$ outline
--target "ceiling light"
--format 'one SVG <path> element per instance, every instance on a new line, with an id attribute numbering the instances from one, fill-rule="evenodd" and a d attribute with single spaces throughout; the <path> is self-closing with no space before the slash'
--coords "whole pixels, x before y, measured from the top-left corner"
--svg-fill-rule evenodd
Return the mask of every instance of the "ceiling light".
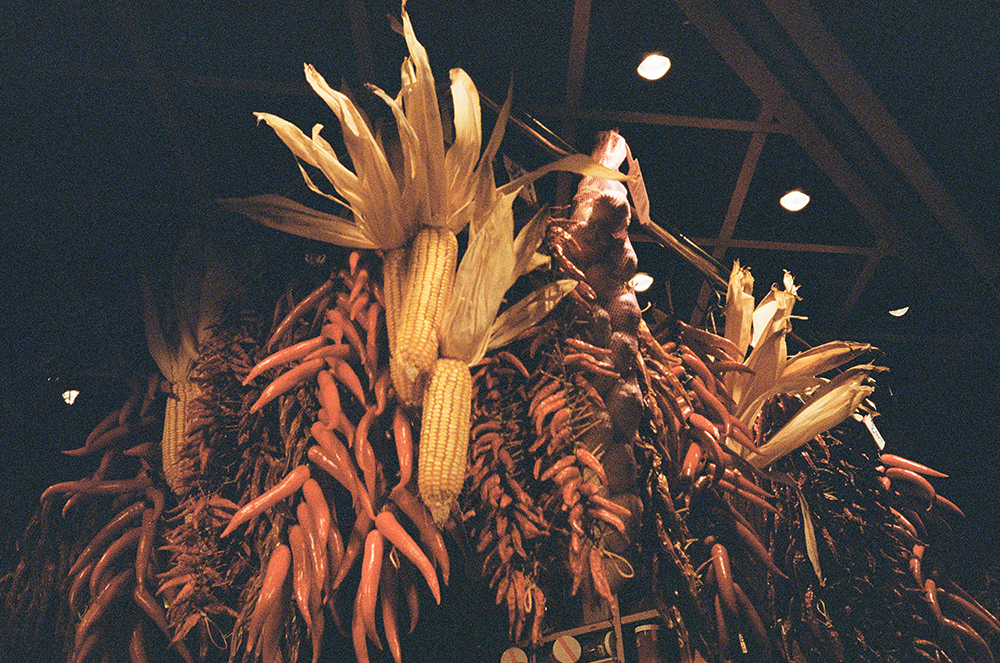
<path id="1" fill-rule="evenodd" d="M 65 403 L 69 405 L 72 405 L 80 394 L 79 390 L 71 389 L 63 392 L 61 396 Z"/>
<path id="2" fill-rule="evenodd" d="M 896 317 L 903 317 L 908 311 L 910 307 L 906 306 L 904 307 L 888 311 L 890 315 Z"/>
<path id="3" fill-rule="evenodd" d="M 642 272 L 637 272 L 629 282 L 630 284 L 636 292 L 644 292 L 650 288 L 653 282 L 653 277 L 646 273 Z"/>
<path id="4" fill-rule="evenodd" d="M 779 202 L 784 209 L 793 212 L 801 211 L 810 201 L 810 197 L 800 189 L 794 189 L 782 196 Z"/>
<path id="5" fill-rule="evenodd" d="M 641 63 L 637 66 L 637 73 L 646 80 L 654 81 L 663 77 L 667 72 L 671 65 L 670 59 L 659 53 L 652 53 L 645 56 Z"/>

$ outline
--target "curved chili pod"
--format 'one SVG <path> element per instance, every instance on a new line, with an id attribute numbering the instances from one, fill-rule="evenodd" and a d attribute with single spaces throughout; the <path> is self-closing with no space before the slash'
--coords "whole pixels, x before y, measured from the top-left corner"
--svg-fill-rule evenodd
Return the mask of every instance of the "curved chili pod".
<path id="1" fill-rule="evenodd" d="M 440 604 L 441 596 L 438 580 L 432 564 L 410 535 L 405 531 L 390 511 L 383 511 L 375 517 L 375 526 L 383 535 L 391 543 L 418 568 L 425 579 L 437 603 Z"/>
<path id="2" fill-rule="evenodd" d="M 373 529 L 367 535 L 364 546 L 364 551 L 358 595 L 358 608 L 361 612 L 361 619 L 368 637 L 381 650 L 382 646 L 378 635 L 375 618 L 378 591 L 383 560 L 384 538 L 379 529 Z"/>
<path id="3" fill-rule="evenodd" d="M 249 626 L 246 654 L 251 652 L 262 630 L 265 619 L 280 595 L 292 561 L 291 549 L 286 544 L 278 544 L 272 552 L 268 561 L 261 587 Z"/>
<path id="4" fill-rule="evenodd" d="M 711 558 L 719 594 L 730 614 L 736 615 L 739 611 L 733 583 L 732 573 L 728 553 L 724 546 L 716 542 L 711 549 Z"/>
<path id="5" fill-rule="evenodd" d="M 298 490 L 310 476 L 310 471 L 308 465 L 299 465 L 289 472 L 278 484 L 238 510 L 233 516 L 220 537 L 226 537 L 238 526 L 254 518 L 280 501 L 288 497 Z"/>

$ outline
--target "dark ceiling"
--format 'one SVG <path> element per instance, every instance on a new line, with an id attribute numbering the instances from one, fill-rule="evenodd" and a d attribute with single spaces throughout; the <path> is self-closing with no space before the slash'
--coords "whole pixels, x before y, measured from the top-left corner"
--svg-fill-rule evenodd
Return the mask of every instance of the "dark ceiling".
<path id="1" fill-rule="evenodd" d="M 1000 526 L 985 505 L 996 498 L 997 466 L 998 321 L 1000 184 L 1000 23 L 993 3 L 917 1 L 874 3 L 857 0 L 683 0 L 669 1 L 435 2 L 413 0 L 407 7 L 440 81 L 454 65 L 466 68 L 485 96 L 499 101 L 513 80 L 515 107 L 584 152 L 600 129 L 619 128 L 643 166 L 654 221 L 690 238 L 727 271 L 734 258 L 753 269 L 759 297 L 788 269 L 801 285 L 796 335 L 808 344 L 838 338 L 873 342 L 890 371 L 881 392 L 884 424 L 897 450 L 936 463 L 953 474 L 950 489 L 973 511 L 970 536 L 997 536 Z M 341 79 L 367 103 L 361 83 L 371 81 L 395 94 L 404 47 L 387 20 L 400 6 L 383 0 L 332 0 L 328 2 L 15 2 L 0 20 L 0 92 L 4 110 L 0 133 L 5 236 L 2 401 L 6 444 L 28 447 L 24 459 L 41 463 L 86 421 L 56 400 L 61 385 L 87 384 L 100 404 L 113 398 L 124 377 L 144 362 L 137 303 L 137 276 L 150 261 L 162 261 L 181 231 L 210 217 L 214 198 L 279 192 L 311 202 L 291 156 L 270 131 L 254 124 L 253 111 L 268 111 L 306 127 L 335 119 L 303 83 L 302 63 L 312 63 L 330 81 Z M 706 276 L 636 229 L 641 267 L 659 278 L 649 296 L 657 305 L 698 321 L 710 296 Z M 553 157 L 513 126 L 502 150 L 528 167 Z M 642 52 L 662 50 L 674 64 L 659 82 L 641 81 L 633 71 Z M 809 192 L 814 202 L 796 215 L 779 209 L 776 197 L 795 185 Z M 563 192 L 553 179 L 542 190 L 556 200 Z M 909 315 L 893 319 L 888 310 L 909 305 Z"/>

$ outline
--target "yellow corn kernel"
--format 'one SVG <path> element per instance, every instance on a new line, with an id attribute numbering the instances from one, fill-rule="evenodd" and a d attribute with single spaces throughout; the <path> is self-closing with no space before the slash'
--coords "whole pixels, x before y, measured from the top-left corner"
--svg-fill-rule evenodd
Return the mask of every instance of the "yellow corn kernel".
<path id="1" fill-rule="evenodd" d="M 200 388 L 190 380 L 179 380 L 172 386 L 173 396 L 167 399 L 165 414 L 164 426 L 161 444 L 163 471 L 167 482 L 174 493 L 179 494 L 183 492 L 184 479 L 188 471 L 189 462 L 185 457 L 188 405 L 202 394 Z"/>
<path id="2" fill-rule="evenodd" d="M 440 525 L 447 521 L 452 503 L 460 494 L 465 478 L 471 415 L 471 376 L 467 365 L 461 360 L 441 358 L 434 363 L 429 382 L 424 394 L 422 419 L 418 452 L 418 487 L 421 498 L 430 511 L 436 523 Z"/>
<path id="3" fill-rule="evenodd" d="M 392 376 L 398 393 L 405 399 L 404 394 L 411 393 L 415 404 L 419 401 L 426 375 L 438 357 L 439 331 L 453 289 L 458 249 L 455 234 L 445 228 L 425 226 L 414 237 L 409 252 L 402 310 L 397 325 L 394 356 L 396 366 Z"/>
<path id="4" fill-rule="evenodd" d="M 406 273 L 406 247 L 386 251 L 383 257 L 383 289 L 385 301 L 385 310 L 390 353 L 396 353 L 396 344 L 397 327 L 404 298 Z"/>

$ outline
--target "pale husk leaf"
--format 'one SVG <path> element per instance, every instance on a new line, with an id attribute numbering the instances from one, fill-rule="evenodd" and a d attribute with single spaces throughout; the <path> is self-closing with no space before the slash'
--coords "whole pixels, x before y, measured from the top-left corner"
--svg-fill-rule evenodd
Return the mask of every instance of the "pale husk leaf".
<path id="1" fill-rule="evenodd" d="M 515 260 L 514 275 L 515 279 L 531 271 L 547 261 L 548 257 L 537 253 L 537 249 L 542 245 L 549 220 L 549 210 L 543 206 L 535 215 L 519 232 L 514 242 L 514 252 Z"/>
<path id="2" fill-rule="evenodd" d="M 478 91 L 473 82 L 466 72 L 461 69 L 452 69 L 450 73 L 454 118 L 454 141 L 445 154 L 445 168 L 448 179 L 447 191 L 450 198 L 448 206 L 449 212 L 448 228 L 463 227 L 468 224 L 468 219 L 455 219 L 454 217 L 466 214 L 475 193 L 473 175 L 479 161 L 482 138 L 481 115 Z"/>
<path id="3" fill-rule="evenodd" d="M 578 282 L 571 279 L 564 279 L 549 283 L 537 289 L 497 317 L 489 332 L 486 352 L 508 344 L 529 328 L 543 319 L 559 302 L 562 298 L 576 287 Z"/>
<path id="4" fill-rule="evenodd" d="M 816 390 L 806 401 L 803 407 L 755 453 L 749 454 L 748 461 L 757 468 L 762 468 L 805 444 L 816 436 L 838 425 L 855 412 L 859 404 L 874 391 L 874 387 L 862 384 L 877 367 L 870 365 L 862 365 L 848 369 Z"/>
<path id="5" fill-rule="evenodd" d="M 404 6 L 401 16 L 403 33 L 410 55 L 404 61 L 401 73 L 402 84 L 401 93 L 406 114 L 416 133 L 423 141 L 421 146 L 422 162 L 427 172 L 428 194 L 426 216 L 422 221 L 428 225 L 445 226 L 448 221 L 448 198 L 443 132 L 434 79 L 426 50 L 417 39 L 411 22 Z"/>
<path id="6" fill-rule="evenodd" d="M 821 586 L 824 584 L 817 542 L 811 512 L 803 492 L 796 483 L 796 492 L 802 515 L 804 539 L 806 546 L 807 555 L 813 567 Z"/>
<path id="7" fill-rule="evenodd" d="M 530 184 L 549 172 L 558 171 L 572 172 L 578 174 L 598 178 L 616 181 L 626 181 L 629 177 L 617 170 L 613 170 L 594 161 L 589 155 L 577 154 L 571 154 L 528 173 L 506 184 L 498 190 L 502 193 L 518 192 L 521 188 Z"/>
<path id="8" fill-rule="evenodd" d="M 744 355 L 749 347 L 752 335 L 753 312 L 755 307 L 752 293 L 753 281 L 749 268 L 741 267 L 739 260 L 735 259 L 729 281 L 725 308 L 723 313 L 725 317 L 725 337 L 736 345 Z"/>
<path id="9" fill-rule="evenodd" d="M 379 144 L 372 133 L 364 117 L 347 96 L 331 88 L 312 65 L 305 65 L 306 78 L 313 89 L 327 104 L 339 119 L 345 144 L 357 174 L 357 187 L 353 190 L 363 199 L 357 202 L 351 201 L 357 224 L 380 247 L 395 247 L 405 243 L 410 234 L 410 220 L 404 217 L 398 183 Z M 338 188 L 339 192 L 346 197 L 349 193 Z"/>
<path id="10" fill-rule="evenodd" d="M 338 216 L 314 210 L 288 198 L 276 195 L 263 195 L 247 198 L 236 198 L 222 199 L 216 202 L 224 209 L 242 214 L 266 226 L 279 231 L 313 240 L 350 248 L 374 249 L 379 247 L 366 236 L 353 222 Z"/>
<path id="11" fill-rule="evenodd" d="M 486 223 L 476 229 L 471 226 L 469 245 L 457 270 L 451 300 L 442 325 L 441 346 L 442 356 L 463 360 L 469 363 L 484 345 L 489 331 L 503 300 L 503 296 L 516 279 L 514 275 L 515 261 L 513 242 L 513 218 L 510 203 L 511 196 L 496 202 Z"/>
<path id="12" fill-rule="evenodd" d="M 871 350 L 872 345 L 865 343 L 838 341 L 832 341 L 802 352 L 795 355 L 788 360 L 781 374 L 782 380 L 803 376 L 817 376 L 839 367 L 846 363 Z"/>

